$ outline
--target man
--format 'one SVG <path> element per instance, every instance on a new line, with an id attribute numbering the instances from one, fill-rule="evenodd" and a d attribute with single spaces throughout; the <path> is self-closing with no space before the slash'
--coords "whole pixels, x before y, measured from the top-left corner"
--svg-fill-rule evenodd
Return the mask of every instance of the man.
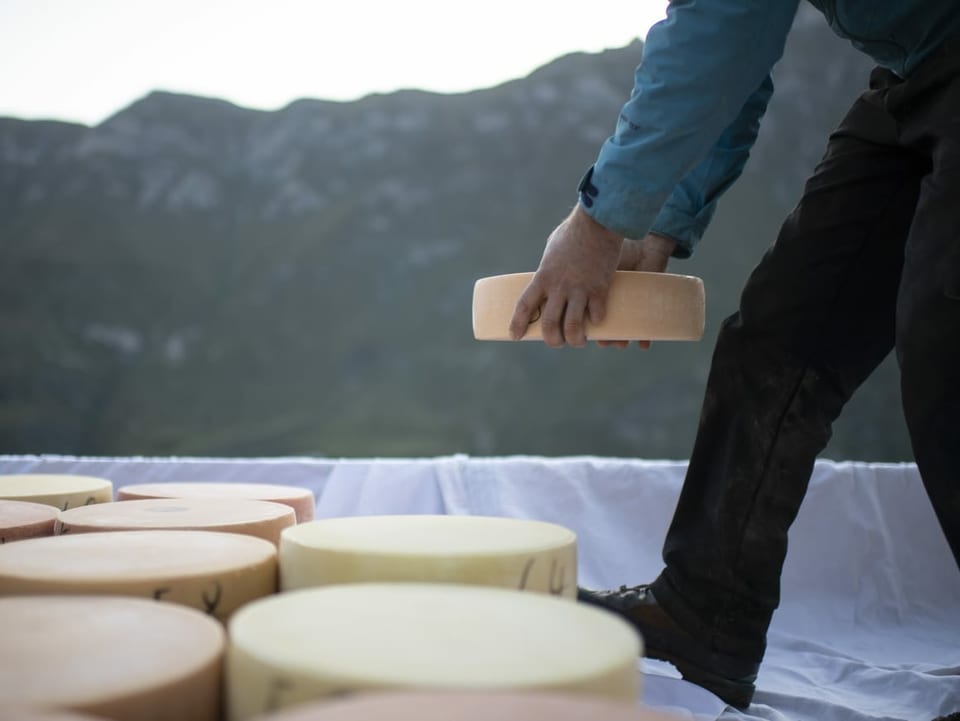
<path id="1" fill-rule="evenodd" d="M 739 311 L 725 321 L 719 334 L 686 480 L 664 546 L 665 568 L 652 584 L 605 592 L 581 591 L 580 599 L 620 613 L 644 635 L 648 656 L 673 662 L 683 676 L 741 708 L 750 703 L 771 617 L 777 605 L 788 530 L 804 496 L 815 458 L 829 439 L 831 425 L 855 390 L 894 347 L 901 370 L 903 406 L 920 474 L 955 557 L 960 556 L 960 4 L 954 0 L 811 0 L 835 31 L 878 62 L 869 85 L 832 137 L 796 208 L 745 285 Z M 633 92 L 596 161 L 580 183 L 578 205 L 549 237 L 538 271 L 517 304 L 509 331 L 518 339 L 539 311 L 546 344 L 582 346 L 585 321 L 600 322 L 611 277 L 615 269 L 665 271 L 669 257 L 689 257 L 709 221 L 718 196 L 740 175 L 773 89 L 769 71 L 780 56 L 799 0 L 673 0 L 665 19 L 649 31 Z"/>

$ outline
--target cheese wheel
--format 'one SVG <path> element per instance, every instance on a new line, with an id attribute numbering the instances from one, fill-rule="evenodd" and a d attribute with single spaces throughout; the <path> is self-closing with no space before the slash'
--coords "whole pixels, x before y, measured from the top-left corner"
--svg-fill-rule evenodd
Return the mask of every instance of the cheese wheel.
<path id="1" fill-rule="evenodd" d="M 441 689 L 448 690 L 545 690 L 598 695 L 633 702 L 640 687 L 636 660 L 641 648 L 638 636 L 624 620 L 601 610 L 540 594 L 449 584 L 368 584 L 332 586 L 287 592 L 251 603 L 238 611 L 230 621 L 227 678 L 229 719 L 238 721 L 298 703 L 365 690 Z"/>
<path id="2" fill-rule="evenodd" d="M 49 711 L 40 709 L 19 707 L 15 708 L 0 708 L 0 721 L 109 721 L 103 717 L 65 711 Z"/>
<path id="3" fill-rule="evenodd" d="M 295 512 L 289 506 L 265 501 L 239 499 L 181 498 L 177 499 L 149 499 L 70 509 L 59 514 L 56 529 L 57 534 L 125 530 L 202 530 L 234 533 L 255 536 L 278 544 L 282 530 L 296 523 Z"/>
<path id="4" fill-rule="evenodd" d="M 635 271 L 615 271 L 607 298 L 605 319 L 599 324 L 586 323 L 585 332 L 588 340 L 699 340 L 703 335 L 705 319 L 705 297 L 702 279 L 693 276 Z M 509 324 L 521 294 L 534 277 L 534 273 L 516 273 L 482 278 L 476 281 L 473 294 L 473 330 L 476 340 L 510 340 Z M 543 336 L 539 319 L 534 319 L 521 340 L 541 340 Z"/>
<path id="5" fill-rule="evenodd" d="M 0 500 L 0 544 L 29 538 L 53 535 L 56 517 L 58 513 L 57 509 L 50 505 L 28 502 L 4 500 Z"/>
<path id="6" fill-rule="evenodd" d="M 62 594 L 102 594 L 146 597 L 185 605 L 205 612 L 222 621 L 243 604 L 276 592 L 277 586 L 276 548 L 266 540 L 242 535 L 196 531 L 121 531 L 113 533 L 92 533 L 32 539 L 0 546 L 0 596 Z"/>
<path id="7" fill-rule="evenodd" d="M 38 503 L 54 506 L 60 510 L 93 504 L 110 502 L 113 498 L 113 486 L 109 480 L 92 477 L 75 475 L 24 474 L 22 475 L 0 475 L 0 498 Z"/>
<path id="8" fill-rule="evenodd" d="M 5 662 L 0 669 L 0 697 L 5 707 L 21 706 L 86 712 L 121 721 L 214 721 L 219 718 L 221 699 L 220 685 L 225 641 L 222 625 L 191 609 L 139 599 L 106 596 L 0 598 L 0 634 Z"/>
<path id="9" fill-rule="evenodd" d="M 189 482 L 170 483 L 133 484 L 120 487 L 117 492 L 117 500 L 134 500 L 168 498 L 206 497 L 219 498 L 235 498 L 275 502 L 287 505 L 294 509 L 298 523 L 313 520 L 315 512 L 315 500 L 311 490 L 295 486 L 247 483 Z"/>
<path id="10" fill-rule="evenodd" d="M 417 582 L 474 584 L 548 593 L 572 599 L 576 597 L 577 562 L 576 535 L 565 527 L 547 522 L 497 517 L 433 515 L 395 515 L 391 516 L 363 516 L 319 520 L 289 528 L 283 532 L 280 545 L 280 573 L 282 589 L 360 582 Z"/>
<path id="11" fill-rule="evenodd" d="M 393 721 L 489 721 L 497 719 L 508 721 L 679 721 L 678 717 L 649 709 L 638 704 L 572 694 L 525 692 L 436 692 L 410 691 L 371 693 L 348 699 L 310 703 L 258 717 L 258 721 L 369 721 L 373 719 L 389 719 Z"/>

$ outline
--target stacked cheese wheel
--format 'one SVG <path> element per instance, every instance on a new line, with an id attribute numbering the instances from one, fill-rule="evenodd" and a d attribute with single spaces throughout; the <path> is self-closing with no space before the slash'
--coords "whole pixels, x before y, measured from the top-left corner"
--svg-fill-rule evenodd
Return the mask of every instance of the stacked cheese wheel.
<path id="1" fill-rule="evenodd" d="M 5 708 L 26 708 L 85 712 L 120 721 L 218 721 L 221 701 L 220 685 L 225 641 L 222 625 L 193 610 L 146 600 L 108 596 L 46 597 L 0 598 L 0 633 L 4 662 L 0 671 L 0 697 Z"/>
<path id="2" fill-rule="evenodd" d="M 561 690 L 600 704 L 591 714 L 620 719 L 600 707 L 607 702 L 624 711 L 635 710 L 639 684 L 637 658 L 643 646 L 633 630 L 617 617 L 575 603 L 577 564 L 575 534 L 560 525 L 531 520 L 453 516 L 382 516 L 313 520 L 314 502 L 309 491 L 266 484 L 136 484 L 121 487 L 117 502 L 107 503 L 113 485 L 96 478 L 96 492 L 87 480 L 40 480 L 23 477 L 0 488 L 34 503 L 39 495 L 59 509 L 55 523 L 59 536 L 19 539 L 0 546 L 0 599 L 22 620 L 25 607 L 44 609 L 54 621 L 26 620 L 36 628 L 59 629 L 68 606 L 81 616 L 95 597 L 106 617 L 132 619 L 163 631 L 130 639 L 145 656 L 158 657 L 185 641 L 172 623 L 144 619 L 142 604 L 176 609 L 183 617 L 228 623 L 229 652 L 222 699 L 219 682 L 221 655 L 199 645 L 204 662 L 190 660 L 186 677 L 175 683 L 168 672 L 129 660 L 123 648 L 113 657 L 104 649 L 96 671 L 120 665 L 131 672 L 113 676 L 117 688 L 95 684 L 72 664 L 69 671 L 90 682 L 89 695 L 77 694 L 70 684 L 38 701 L 49 678 L 27 663 L 16 678 L 0 676 L 0 688 L 22 688 L 11 700 L 21 707 L 103 713 L 109 718 L 208 719 L 210 707 L 226 704 L 230 721 L 239 721 L 294 704 L 356 692 L 436 689 L 449 702 L 451 693 L 475 692 L 494 703 L 493 694 L 514 690 L 552 694 Z M 148 667 L 159 685 L 196 709 L 189 712 L 179 700 L 155 715 L 158 692 L 137 675 Z M 88 484 L 78 495 L 64 496 L 70 483 Z M 51 532 L 48 510 L 42 533 Z"/>
<path id="3" fill-rule="evenodd" d="M 493 517 L 435 516 L 367 516 L 319 520 L 291 528 L 283 533 L 280 548 L 281 585 L 284 590 L 323 585 L 373 581 L 462 583 L 542 592 L 573 599 L 576 593 L 577 558 L 575 533 L 559 525 L 538 521 Z"/>
<path id="4" fill-rule="evenodd" d="M 0 545 L 5 543 L 23 539 L 53 535 L 58 512 L 56 508 L 50 505 L 30 502 L 6 500 L 0 500 Z"/>
<path id="5" fill-rule="evenodd" d="M 282 530 L 296 523 L 295 512 L 290 506 L 265 501 L 195 497 L 189 498 L 136 500 L 74 508 L 61 512 L 57 524 L 57 534 L 143 529 L 160 530 L 203 530 L 252 535 L 278 545 Z"/>
<path id="6" fill-rule="evenodd" d="M 275 592 L 277 587 L 276 548 L 269 541 L 244 535 L 198 531 L 118 531 L 110 533 L 92 533 L 32 539 L 0 546 L 0 596 L 51 594 L 103 594 L 144 597 L 187 605 L 224 621 L 244 604 Z"/>
<path id="7" fill-rule="evenodd" d="M 313 520 L 315 512 L 315 500 L 312 492 L 307 489 L 293 486 L 258 483 L 184 482 L 132 484 L 121 486 L 117 492 L 117 500 L 193 498 L 242 499 L 274 502 L 289 506 L 294 509 L 297 524 Z"/>
<path id="8" fill-rule="evenodd" d="M 380 584 L 366 583 L 289 591 L 249 604 L 234 615 L 229 624 L 230 643 L 227 680 L 228 714 L 231 721 L 242 721 L 263 713 L 314 699 L 366 691 L 427 688 L 442 689 L 564 691 L 604 696 L 627 702 L 636 701 L 639 683 L 636 665 L 641 643 L 628 624 L 606 612 L 546 595 L 454 584 Z"/>
<path id="9" fill-rule="evenodd" d="M 349 699 L 310 703 L 258 717 L 257 721 L 368 721 L 372 719 L 400 719 L 414 721 L 565 721 L 678 721 L 677 717 L 643 709 L 634 704 L 596 697 L 563 693 L 512 692 L 422 691 L 370 693 Z"/>
<path id="10" fill-rule="evenodd" d="M 0 475 L 0 499 L 24 501 L 50 505 L 62 510 L 70 508 L 98 503 L 111 502 L 113 495 L 113 486 L 111 481 L 99 478 L 76 475 L 54 474 L 23 474 L 21 475 Z"/>

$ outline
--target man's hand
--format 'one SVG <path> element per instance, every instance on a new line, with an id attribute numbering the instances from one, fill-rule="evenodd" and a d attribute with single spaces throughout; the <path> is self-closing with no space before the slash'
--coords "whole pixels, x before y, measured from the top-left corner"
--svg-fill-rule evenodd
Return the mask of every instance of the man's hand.
<path id="1" fill-rule="evenodd" d="M 518 300 L 509 328 L 512 339 L 518 340 L 524 335 L 529 324 L 539 316 L 545 344 L 553 347 L 586 345 L 584 322 L 587 317 L 594 324 L 601 322 L 605 314 L 605 304 L 611 281 L 620 259 L 623 238 L 591 219 L 578 204 L 571 213 L 553 232 L 548 239 L 538 270 Z"/>
<path id="2" fill-rule="evenodd" d="M 657 272 L 664 272 L 676 244 L 674 240 L 665 236 L 648 233 L 642 240 L 624 239 L 617 270 Z M 628 341 L 598 341 L 598 345 L 606 347 L 611 345 L 622 349 L 628 345 Z M 638 346 L 646 351 L 650 346 L 650 340 L 638 341 Z"/>

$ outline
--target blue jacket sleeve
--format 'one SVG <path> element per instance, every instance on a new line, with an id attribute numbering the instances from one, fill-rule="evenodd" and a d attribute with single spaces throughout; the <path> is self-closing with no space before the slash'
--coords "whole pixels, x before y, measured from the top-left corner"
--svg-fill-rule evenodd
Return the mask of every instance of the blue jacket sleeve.
<path id="1" fill-rule="evenodd" d="M 666 18 L 649 31 L 631 97 L 622 108 L 614 134 L 603 145 L 595 163 L 580 184 L 580 202 L 586 212 L 601 224 L 625 237 L 642 238 L 653 226 L 669 197 L 676 214 L 671 222 L 679 223 L 680 212 L 691 219 L 704 221 L 704 211 L 739 174 L 772 88 L 768 80 L 771 69 L 781 55 L 799 0 L 671 0 Z M 693 249 L 695 224 L 680 234 L 681 255 Z M 668 209 L 659 230 L 675 237 L 667 228 Z"/>
<path id="2" fill-rule="evenodd" d="M 752 94 L 735 120 L 723 133 L 704 159 L 687 174 L 673 190 L 651 226 L 650 231 L 673 238 L 677 244 L 673 255 L 682 258 L 689 257 L 705 231 L 715 211 L 718 199 L 736 180 L 742 172 L 759 130 L 759 122 L 773 93 L 773 79 L 768 75 L 759 88 Z"/>

